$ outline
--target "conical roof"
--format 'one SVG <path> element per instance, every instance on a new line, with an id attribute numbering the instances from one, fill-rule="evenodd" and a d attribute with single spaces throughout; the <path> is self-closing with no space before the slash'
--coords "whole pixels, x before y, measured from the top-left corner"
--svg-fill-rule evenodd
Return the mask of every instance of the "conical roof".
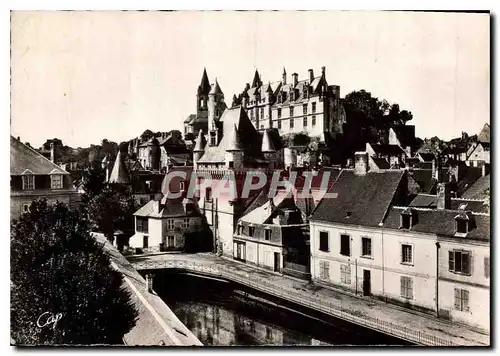
<path id="1" fill-rule="evenodd" d="M 209 94 L 214 95 L 223 95 L 223 93 L 216 79 L 214 86 L 213 84 L 211 90 Z"/>
<path id="2" fill-rule="evenodd" d="M 112 171 L 109 178 L 108 183 L 124 184 L 128 184 L 131 182 L 130 177 L 130 176 L 123 160 L 120 151 L 118 151 Z"/>
<path id="3" fill-rule="evenodd" d="M 270 152 L 275 152 L 275 147 L 271 139 L 267 130 L 266 129 L 263 133 L 263 137 L 262 141 L 261 150 L 263 153 Z"/>
<path id="4" fill-rule="evenodd" d="M 195 143 L 195 148 L 194 146 L 193 152 L 199 152 L 204 151 L 206 143 L 206 140 L 202 130 L 201 129 Z"/>
<path id="5" fill-rule="evenodd" d="M 266 90 L 267 93 L 273 94 L 273 90 L 272 89 L 270 81 L 269 83 Z"/>
<path id="6" fill-rule="evenodd" d="M 210 92 L 211 88 L 206 70 L 206 68 L 204 68 L 204 69 L 200 85 L 199 84 L 198 90 L 199 94 L 207 94 Z"/>
<path id="7" fill-rule="evenodd" d="M 236 125 L 235 123 L 232 130 L 231 130 L 228 142 L 226 149 L 226 151 L 242 151 L 243 149 L 240 136 Z"/>

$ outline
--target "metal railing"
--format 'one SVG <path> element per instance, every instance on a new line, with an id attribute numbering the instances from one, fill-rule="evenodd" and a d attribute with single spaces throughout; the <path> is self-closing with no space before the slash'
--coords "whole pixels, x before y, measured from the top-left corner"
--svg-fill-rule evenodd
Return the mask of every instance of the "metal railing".
<path id="1" fill-rule="evenodd" d="M 333 299 L 327 301 L 325 298 L 309 293 L 305 293 L 293 288 L 287 288 L 279 285 L 269 280 L 250 273 L 240 271 L 223 266 L 206 263 L 198 263 L 187 261 L 177 261 L 143 261 L 135 262 L 131 261 L 132 265 L 138 270 L 150 270 L 170 268 L 175 268 L 204 273 L 233 281 L 252 288 L 321 312 L 353 323 L 380 332 L 421 345 L 447 347 L 459 345 L 445 339 L 384 320 L 364 314 L 363 312 L 348 309 L 343 307 L 341 301 Z"/>

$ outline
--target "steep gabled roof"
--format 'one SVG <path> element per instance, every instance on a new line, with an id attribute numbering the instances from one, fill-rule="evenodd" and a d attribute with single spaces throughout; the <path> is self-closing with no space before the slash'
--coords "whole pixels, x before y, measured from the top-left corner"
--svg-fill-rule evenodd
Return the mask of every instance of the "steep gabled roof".
<path id="1" fill-rule="evenodd" d="M 29 174 L 40 175 L 60 174 L 69 175 L 69 173 L 42 155 L 33 149 L 27 146 L 15 138 L 11 136 L 10 141 L 10 175 L 20 175 L 27 170 L 33 173 Z"/>
<path id="2" fill-rule="evenodd" d="M 480 133 L 478 134 L 477 139 L 480 142 L 485 142 L 490 143 L 490 125 L 486 123 L 483 127 Z"/>
<path id="3" fill-rule="evenodd" d="M 209 91 L 210 93 L 211 88 L 206 70 L 205 67 L 203 73 L 202 77 L 201 82 L 198 88 L 198 93 L 201 94 L 208 95 Z"/>
<path id="4" fill-rule="evenodd" d="M 489 211 L 488 205 L 483 200 L 460 198 L 451 198 L 450 206 L 450 210 L 456 210 L 471 211 L 477 213 L 485 213 Z M 412 200 L 409 206 L 412 207 L 436 209 L 437 205 L 438 198 L 436 195 L 424 194 L 420 193 Z"/>
<path id="5" fill-rule="evenodd" d="M 326 197 L 321 200 L 309 220 L 346 224 L 351 224 L 365 226 L 378 226 L 382 221 L 390 204 L 395 199 L 397 190 L 403 178 L 404 172 L 400 171 L 369 172 L 364 175 L 355 175 L 353 171 L 349 170 L 342 170 L 338 178 L 327 192 L 337 197 Z"/>
<path id="6" fill-rule="evenodd" d="M 108 183 L 123 184 L 127 184 L 131 183 L 131 181 L 130 176 L 124 161 L 121 156 L 121 152 L 119 151 L 118 151 L 113 168 L 109 177 L 108 182 Z"/>
<path id="7" fill-rule="evenodd" d="M 268 152 L 273 152 L 276 150 L 267 130 L 264 130 L 262 140 L 261 150 L 263 153 Z"/>
<path id="8" fill-rule="evenodd" d="M 490 194 L 491 178 L 489 174 L 479 178 L 471 185 L 466 189 L 462 196 L 463 198 L 478 199 L 490 199 Z"/>

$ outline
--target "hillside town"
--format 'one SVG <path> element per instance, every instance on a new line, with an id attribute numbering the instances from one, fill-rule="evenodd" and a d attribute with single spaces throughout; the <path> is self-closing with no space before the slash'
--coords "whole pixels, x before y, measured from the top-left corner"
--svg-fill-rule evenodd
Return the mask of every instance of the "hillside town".
<path id="1" fill-rule="evenodd" d="M 289 76 L 285 67 L 280 78 L 261 78 L 257 69 L 251 82 L 241 85 L 244 89 L 227 102 L 223 89 L 217 80 L 210 81 L 207 70 L 203 70 L 199 86 L 192 90 L 196 113 L 186 113 L 183 132 L 173 130 L 154 133 L 149 130 L 119 145 L 107 140 L 88 149 L 70 149 L 59 139 L 49 139 L 43 147 L 35 148 L 20 138 L 11 137 L 11 220 L 29 212 L 32 201 L 40 199 L 67 204 L 70 209 L 88 212 L 94 201 L 108 188 L 130 195 L 133 209 L 119 219 L 110 215 L 100 219 L 121 220 L 105 228 L 99 221 L 94 224 L 94 232 L 100 232 L 126 257 L 184 253 L 190 254 L 204 252 L 280 276 L 294 278 L 316 286 L 401 307 L 409 313 L 416 312 L 473 330 L 490 333 L 490 125 L 486 122 L 481 131 L 444 142 L 436 137 L 423 140 L 415 136 L 415 126 L 408 124 L 412 117 L 410 112 L 393 107 L 386 110 L 386 117 L 396 114 L 396 118 L 369 135 L 360 135 L 357 142 L 347 141 L 356 117 L 348 96 L 370 97 L 364 90 L 341 97 L 341 87 L 328 83 L 326 67 L 319 71 L 303 68 Z M 234 185 L 234 191 L 226 192 L 226 183 Z"/>

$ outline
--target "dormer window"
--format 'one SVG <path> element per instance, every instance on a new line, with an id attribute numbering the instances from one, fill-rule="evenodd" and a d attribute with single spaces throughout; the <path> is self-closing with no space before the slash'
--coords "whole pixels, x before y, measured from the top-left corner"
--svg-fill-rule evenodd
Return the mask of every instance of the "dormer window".
<path id="1" fill-rule="evenodd" d="M 35 176 L 32 174 L 22 175 L 23 190 L 34 190 L 35 188 Z"/>
<path id="2" fill-rule="evenodd" d="M 417 216 L 415 211 L 411 209 L 406 209 L 401 213 L 401 217 L 400 228 L 403 229 L 411 229 L 417 222 Z"/>
<path id="3" fill-rule="evenodd" d="M 63 187 L 63 176 L 60 174 L 53 174 L 55 175 L 51 175 L 51 189 L 62 189 Z"/>
<path id="4" fill-rule="evenodd" d="M 457 234 L 466 234 L 470 231 L 471 227 L 470 225 L 471 221 L 468 214 L 464 212 L 462 213 L 461 213 L 455 217 L 456 231 Z"/>

